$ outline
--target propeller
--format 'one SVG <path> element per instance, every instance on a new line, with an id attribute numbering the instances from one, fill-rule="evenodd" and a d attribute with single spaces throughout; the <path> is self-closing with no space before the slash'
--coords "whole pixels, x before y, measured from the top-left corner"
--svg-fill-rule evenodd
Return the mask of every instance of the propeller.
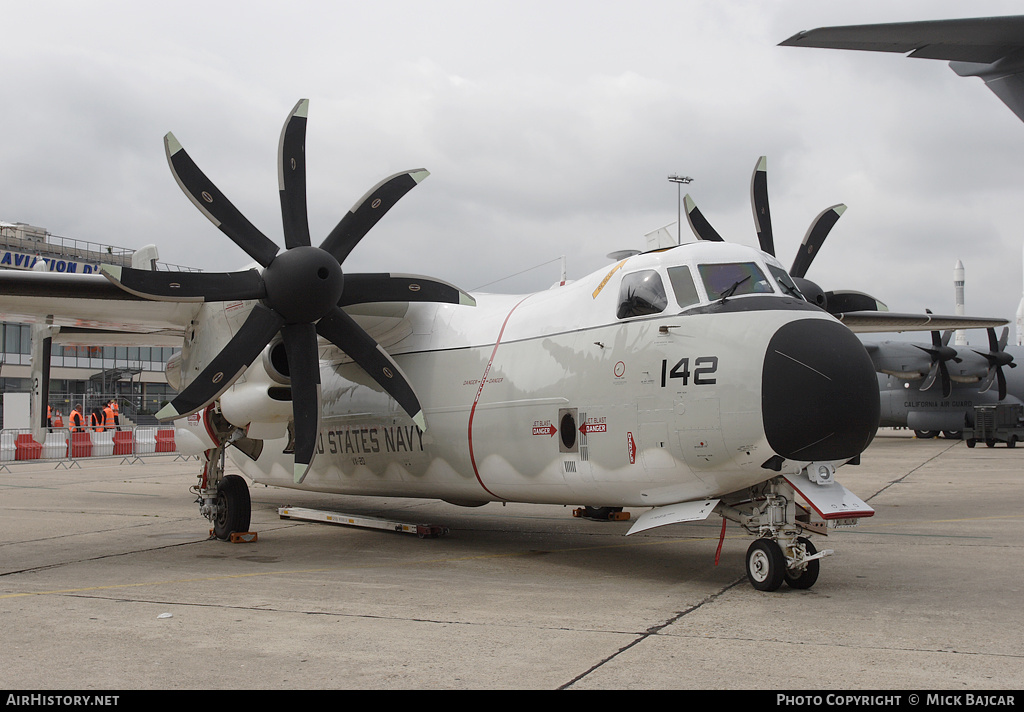
<path id="1" fill-rule="evenodd" d="M 284 343 L 291 381 L 294 428 L 294 482 L 302 482 L 314 457 L 321 410 L 318 335 L 341 349 L 389 394 L 423 431 L 426 427 L 422 407 L 406 375 L 389 354 L 340 307 L 352 304 L 388 301 L 423 301 L 475 305 L 473 298 L 453 285 L 424 277 L 381 273 L 344 275 L 341 264 L 357 244 L 397 201 L 430 174 L 422 169 L 400 172 L 381 181 L 356 203 L 318 247 L 311 246 L 306 199 L 305 141 L 308 100 L 300 100 L 284 124 L 278 148 L 278 173 L 285 251 L 251 224 L 198 167 L 170 132 L 164 140 L 171 172 L 184 192 L 205 216 L 263 268 L 229 273 L 176 273 L 140 270 L 104 265 L 100 270 L 123 290 L 151 299 L 187 302 L 257 300 L 245 322 L 205 369 L 156 415 L 162 419 L 176 419 L 197 412 L 222 395 L 279 332 Z"/>
<path id="2" fill-rule="evenodd" d="M 927 347 L 917 344 L 913 345 L 931 356 L 931 366 L 920 388 L 921 391 L 929 390 L 938 378 L 941 382 L 943 397 L 950 397 L 952 390 L 952 384 L 946 363 L 951 360 L 959 364 L 963 360 L 957 356 L 956 350 L 948 346 L 953 331 L 949 330 L 941 334 L 937 331 L 931 331 L 932 347 Z M 926 309 L 926 313 L 930 315 L 931 311 Z"/>
<path id="3" fill-rule="evenodd" d="M 987 392 L 992 386 L 994 382 L 998 382 L 998 388 L 999 400 L 1003 400 L 1007 392 L 1006 380 L 1002 369 L 1004 365 L 1014 369 L 1018 365 L 1013 361 L 1013 356 L 1005 351 L 1008 337 L 1008 328 L 1004 327 L 1001 335 L 997 340 L 994 328 L 988 328 L 989 352 L 974 351 L 989 361 L 989 368 L 981 392 Z"/>
<path id="4" fill-rule="evenodd" d="M 874 311 L 887 310 L 884 304 L 867 294 L 850 290 L 825 292 L 817 284 L 805 278 L 807 271 L 829 233 L 846 209 L 844 204 L 836 204 L 820 212 L 811 223 L 796 254 L 790 272 L 797 286 L 808 301 L 834 314 L 856 311 Z M 768 197 L 766 157 L 762 155 L 758 160 L 751 178 L 751 204 L 760 250 L 776 257 Z M 684 200 L 689 223 L 695 235 L 701 240 L 720 241 L 724 240 L 703 216 L 690 196 L 686 195 Z"/>

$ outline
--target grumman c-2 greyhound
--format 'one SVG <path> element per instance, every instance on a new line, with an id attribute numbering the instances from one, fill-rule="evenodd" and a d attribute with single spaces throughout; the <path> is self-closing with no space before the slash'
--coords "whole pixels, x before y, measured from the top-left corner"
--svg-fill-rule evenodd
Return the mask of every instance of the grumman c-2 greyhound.
<path id="1" fill-rule="evenodd" d="M 41 322 L 54 332 L 64 325 L 132 332 L 142 341 L 154 334 L 182 333 L 183 349 L 168 365 L 168 379 L 180 394 L 157 415 L 177 420 L 177 442 L 206 456 L 198 487 L 200 509 L 221 539 L 249 528 L 250 504 L 245 479 L 222 472 L 223 451 L 256 483 L 326 493 L 433 498 L 468 507 L 495 501 L 648 508 L 628 532 L 718 515 L 738 523 L 756 538 L 746 555 L 749 580 L 760 590 L 814 585 L 821 556 L 808 537 L 873 514 L 870 507 L 834 480 L 836 467 L 858 461 L 879 425 L 879 397 L 873 364 L 854 332 L 1000 325 L 1003 320 L 889 314 L 865 294 L 824 292 L 803 276 L 838 211 L 826 210 L 809 231 L 791 275 L 774 255 L 762 159 L 751 186 L 761 249 L 723 242 L 688 198 L 688 216 L 701 240 L 629 257 L 576 281 L 531 295 L 469 294 L 449 284 L 417 275 L 342 273 L 344 260 L 368 231 L 403 195 L 427 175 L 422 169 L 393 175 L 368 191 L 318 247 L 312 247 L 306 217 L 304 148 L 307 102 L 302 100 L 286 121 L 279 145 L 279 183 L 285 250 L 250 224 L 202 172 L 170 133 L 164 140 L 170 166 L 183 191 L 206 216 L 258 264 L 236 273 L 175 273 L 105 266 L 104 276 L 19 273 L 0 275 L 0 310 L 5 318 Z"/>

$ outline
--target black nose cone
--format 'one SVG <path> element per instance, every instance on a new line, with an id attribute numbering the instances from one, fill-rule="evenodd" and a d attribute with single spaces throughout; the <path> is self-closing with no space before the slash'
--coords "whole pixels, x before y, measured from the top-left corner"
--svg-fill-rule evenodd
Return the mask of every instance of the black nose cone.
<path id="1" fill-rule="evenodd" d="M 872 440 L 879 424 L 879 392 L 874 367 L 862 344 L 848 328 L 839 323 L 820 319 L 807 319 L 788 323 L 779 329 L 769 343 L 763 366 L 762 409 L 766 437 L 772 449 L 786 459 L 808 461 L 848 459 L 860 454 Z"/>

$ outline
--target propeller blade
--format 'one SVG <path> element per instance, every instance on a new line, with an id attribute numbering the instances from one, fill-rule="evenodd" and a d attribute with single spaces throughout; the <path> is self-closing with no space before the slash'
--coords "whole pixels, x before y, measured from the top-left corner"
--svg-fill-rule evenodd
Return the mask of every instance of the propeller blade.
<path id="1" fill-rule="evenodd" d="M 689 194 L 684 196 L 684 203 L 687 219 L 692 231 L 699 240 L 723 242 L 724 240 L 704 217 Z"/>
<path id="2" fill-rule="evenodd" d="M 256 304 L 249 316 L 238 331 L 218 354 L 197 377 L 168 404 L 157 413 L 156 417 L 161 420 L 174 419 L 190 415 L 204 408 L 223 393 L 253 361 L 281 328 L 284 321 L 276 313 L 261 304 Z"/>
<path id="3" fill-rule="evenodd" d="M 179 302 L 200 302 L 261 299 L 267 296 L 262 277 L 256 269 L 231 273 L 171 272 L 135 269 L 105 264 L 100 266 L 100 271 L 112 282 L 125 291 L 148 299 Z"/>
<path id="4" fill-rule="evenodd" d="M 316 324 L 316 331 L 341 349 L 350 357 L 394 399 L 422 430 L 426 430 L 425 420 L 419 401 L 405 375 L 386 351 L 371 337 L 346 313 L 339 308 L 334 308 Z"/>
<path id="5" fill-rule="evenodd" d="M 302 99 L 296 105 L 283 127 L 279 143 L 279 157 L 278 166 L 279 188 L 286 248 L 310 245 L 307 205 L 305 147 L 305 139 L 309 100 Z"/>
<path id="6" fill-rule="evenodd" d="M 952 384 L 945 361 L 939 361 L 939 372 L 940 370 L 943 397 L 947 398 L 951 395 L 952 389 Z"/>
<path id="7" fill-rule="evenodd" d="M 475 306 L 477 301 L 469 294 L 449 283 L 423 276 L 385 273 L 359 273 L 345 275 L 344 291 L 338 306 L 344 306 L 361 303 L 394 302 L 436 302 Z"/>
<path id="8" fill-rule="evenodd" d="M 376 185 L 354 205 L 319 246 L 334 256 L 341 264 L 365 235 L 401 198 L 430 174 L 424 169 L 416 169 L 395 174 L 383 180 Z"/>
<path id="9" fill-rule="evenodd" d="M 756 165 L 751 180 L 751 201 L 754 221 L 760 247 L 762 251 L 775 256 L 775 251 L 767 190 L 766 157 L 761 155 Z"/>
<path id="10" fill-rule="evenodd" d="M 810 265 L 832 228 L 847 208 L 844 204 L 837 204 L 822 211 L 811 223 L 794 260 L 790 273 L 794 277 L 804 277 Z"/>
<path id="11" fill-rule="evenodd" d="M 1008 335 L 1008 328 L 1004 327 L 1001 336 L 997 339 L 994 328 L 987 328 L 990 351 L 986 353 L 975 351 L 989 362 L 989 368 L 979 392 L 984 393 L 991 389 L 994 382 L 999 384 L 999 400 L 1004 400 L 1007 390 L 1005 375 L 1002 370 L 1002 366 L 1016 367 L 1013 356 L 1005 351 Z"/>
<path id="12" fill-rule="evenodd" d="M 312 323 L 285 325 L 281 330 L 288 362 L 291 385 L 294 426 L 294 483 L 301 483 L 305 477 L 316 453 L 316 443 L 320 426 L 321 404 L 321 385 L 319 369 L 319 356 L 316 329 Z"/>
<path id="13" fill-rule="evenodd" d="M 278 246 L 250 223 L 197 166 L 171 132 L 164 137 L 166 153 L 171 170 L 180 187 L 201 212 L 254 260 L 264 267 L 269 265 L 279 250 Z"/>
<path id="14" fill-rule="evenodd" d="M 925 379 L 919 389 L 922 391 L 926 391 L 930 389 L 935 382 L 938 374 L 938 362 L 933 362 Z"/>

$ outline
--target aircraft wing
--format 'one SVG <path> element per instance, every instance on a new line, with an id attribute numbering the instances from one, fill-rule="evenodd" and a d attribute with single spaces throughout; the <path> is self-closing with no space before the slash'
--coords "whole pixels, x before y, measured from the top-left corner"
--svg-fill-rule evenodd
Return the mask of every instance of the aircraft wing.
<path id="1" fill-rule="evenodd" d="M 779 46 L 827 48 L 902 53 L 915 58 L 948 60 L 954 72 L 961 76 L 978 76 L 1020 118 L 1024 121 L 1024 16 L 995 17 L 824 27 L 798 33 L 783 42 Z"/>
<path id="2" fill-rule="evenodd" d="M 953 329 L 992 328 L 1008 324 L 1008 320 L 1000 318 L 953 316 L 867 311 L 858 311 L 833 315 L 853 331 L 859 333 L 918 331 L 929 331 Z"/>
<path id="3" fill-rule="evenodd" d="M 43 272 L 0 270 L 0 320 L 27 323 L 42 323 L 64 327 L 75 327 L 121 332 L 182 337 L 197 305 L 147 300 L 127 293 L 99 274 L 54 274 Z"/>

